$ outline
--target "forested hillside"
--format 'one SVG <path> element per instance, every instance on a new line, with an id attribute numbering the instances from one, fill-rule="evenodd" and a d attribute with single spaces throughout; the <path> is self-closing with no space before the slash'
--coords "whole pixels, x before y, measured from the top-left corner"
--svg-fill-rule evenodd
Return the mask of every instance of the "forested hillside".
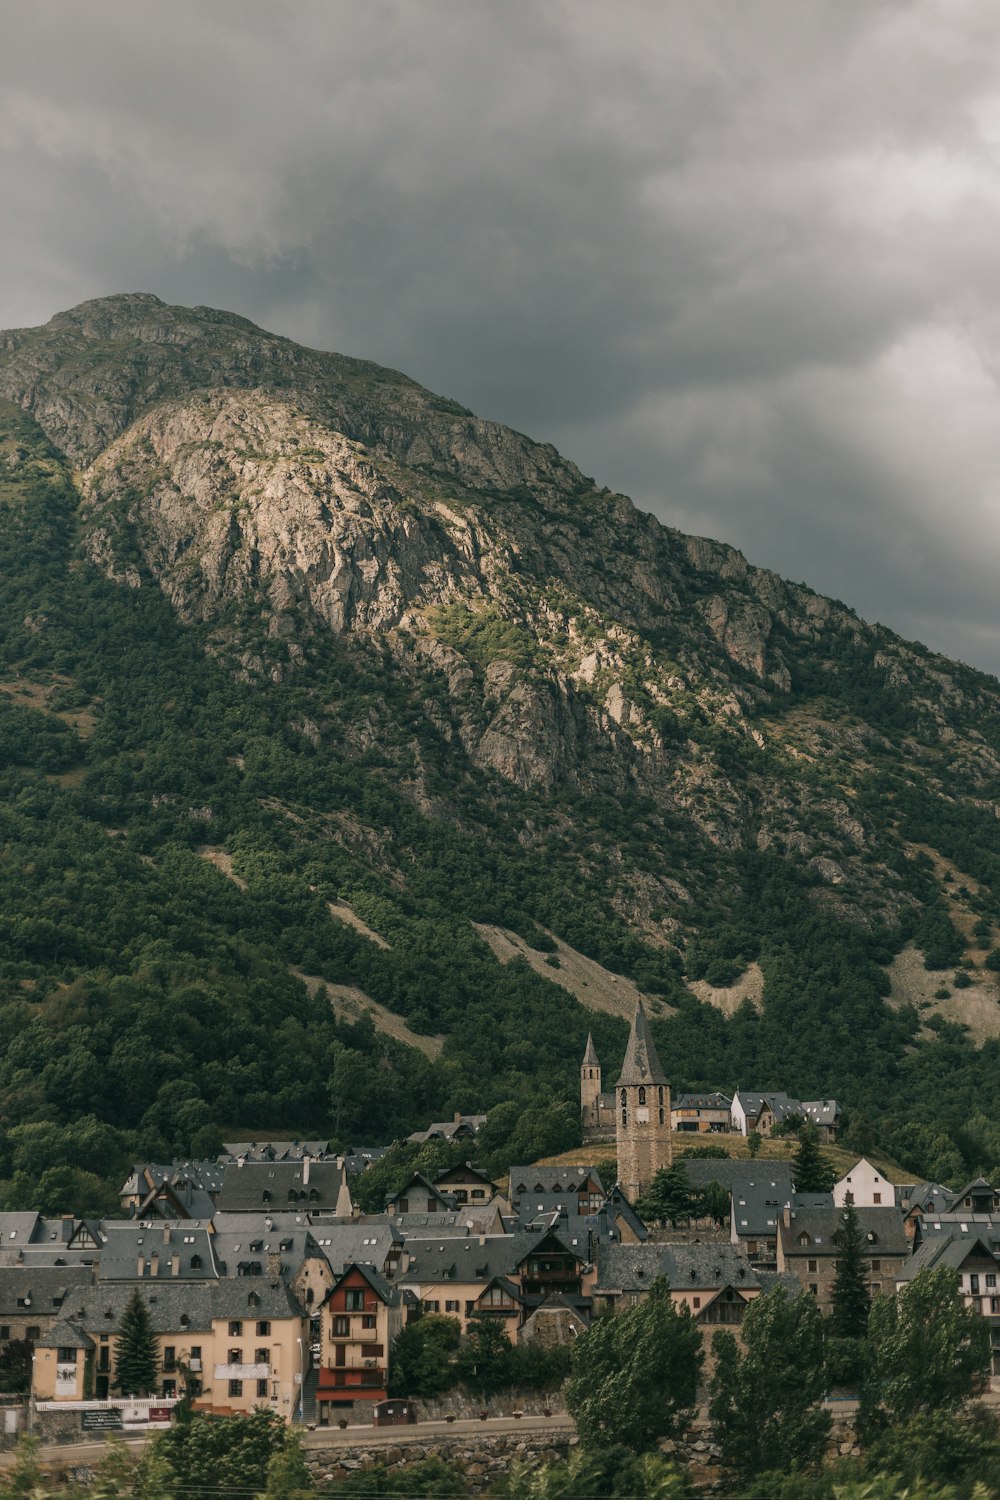
<path id="1" fill-rule="evenodd" d="M 842 1099 L 859 1143 L 871 1134 L 915 1172 L 947 1178 L 1000 1166 L 1000 858 L 1000 692 L 995 681 L 863 623 L 846 607 L 750 566 L 731 548 L 674 533 L 592 483 L 556 454 L 375 366 L 302 349 L 223 314 L 126 296 L 83 305 L 40 329 L 0 335 L 0 773 L 3 783 L 0 1198 L 11 1205 L 70 1196 L 91 1207 L 130 1155 L 212 1150 L 222 1133 L 271 1130 L 374 1143 L 451 1113 L 515 1102 L 528 1112 L 519 1152 L 573 1145 L 578 1065 L 588 1029 L 610 1073 L 625 1047 L 625 1020 L 568 992 L 553 936 L 655 998 L 657 1044 L 675 1087 L 757 1085 Z M 933 974 L 934 1002 L 890 993 L 893 958 L 913 944 Z M 473 923 L 520 935 L 548 964 L 501 963 Z M 731 988 L 754 964 L 764 977 L 759 1005 Z M 383 1008 L 373 1025 L 358 992 Z M 390 1030 L 429 1039 L 423 1051 Z"/>

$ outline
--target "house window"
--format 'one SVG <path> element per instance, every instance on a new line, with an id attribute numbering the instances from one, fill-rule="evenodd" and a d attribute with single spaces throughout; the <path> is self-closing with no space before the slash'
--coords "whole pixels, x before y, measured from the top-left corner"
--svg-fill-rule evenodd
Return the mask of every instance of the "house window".
<path id="1" fill-rule="evenodd" d="M 969 1277 L 969 1281 L 970 1291 L 974 1294 L 978 1294 L 980 1289 L 979 1280 L 979 1275 L 973 1272 Z"/>
<path id="2" fill-rule="evenodd" d="M 229 1349 L 227 1362 L 231 1365 L 241 1364 L 243 1363 L 241 1347 L 233 1347 Z"/>
<path id="3" fill-rule="evenodd" d="M 808 1287 L 809 1292 L 815 1297 L 819 1296 L 818 1295 L 818 1285 L 814 1283 L 810 1283 Z"/>
<path id="4" fill-rule="evenodd" d="M 995 1273 L 987 1273 L 985 1277 L 985 1284 L 988 1289 L 995 1288 L 997 1284 L 997 1278 Z M 0 1337 L 4 1336 L 2 1328 L 0 1330 Z"/>
<path id="5" fill-rule="evenodd" d="M 695 1309 L 699 1309 L 701 1305 L 701 1297 L 693 1297 L 693 1306 Z"/>
<path id="6" fill-rule="evenodd" d="M 63 1347 L 59 1347 L 57 1351 L 57 1357 L 59 1362 L 65 1364 L 76 1364 L 77 1360 L 77 1351 L 75 1348 Z"/>
<path id="7" fill-rule="evenodd" d="M 190 1257 L 190 1267 L 193 1269 L 200 1269 L 202 1266 L 202 1259 L 199 1255 L 195 1254 Z"/>
<path id="8" fill-rule="evenodd" d="M 268 1382 L 266 1378 L 257 1379 L 257 1394 L 258 1398 L 267 1398 L 268 1394 Z"/>
<path id="9" fill-rule="evenodd" d="M 758 1245 L 756 1240 L 747 1240 L 747 1253 L 750 1255 L 756 1255 L 758 1250 Z"/>
<path id="10" fill-rule="evenodd" d="M 809 1235 L 803 1232 L 798 1238 L 798 1242 L 800 1246 L 805 1247 L 809 1245 Z"/>
<path id="11" fill-rule="evenodd" d="M 440 1303 L 436 1300 L 425 1300 L 423 1303 L 423 1307 L 426 1312 L 433 1313 L 438 1313 L 440 1309 Z"/>
<path id="12" fill-rule="evenodd" d="M 882 1200 L 880 1192 L 873 1192 L 873 1201 L 875 1205 L 880 1205 Z"/>
<path id="13" fill-rule="evenodd" d="M 363 1310 L 364 1304 L 364 1291 L 357 1289 L 348 1289 L 345 1294 L 345 1307 L 348 1312 L 355 1311 L 359 1312 Z"/>
<path id="14" fill-rule="evenodd" d="M 445 1305 L 445 1310 L 447 1314 L 458 1313 L 460 1309 L 460 1304 L 458 1300 L 446 1300 Z"/>
<path id="15" fill-rule="evenodd" d="M 398 1208 L 400 1213 L 407 1213 L 409 1210 L 409 1203 L 407 1198 L 400 1198 L 398 1201 Z"/>
<path id="16" fill-rule="evenodd" d="M 243 1393 L 243 1380 L 233 1379 L 228 1382 L 228 1393 L 230 1397 L 241 1397 Z"/>
<path id="17" fill-rule="evenodd" d="M 818 1269 L 818 1263 L 816 1259 L 810 1259 L 808 1262 L 808 1271 L 812 1273 L 816 1273 Z"/>
<path id="18" fill-rule="evenodd" d="M 164 1346 L 163 1353 L 163 1366 L 164 1370 L 173 1370 L 176 1366 L 176 1351 L 175 1346 Z"/>
<path id="19" fill-rule="evenodd" d="M 238 1320 L 231 1320 L 228 1325 L 228 1333 L 230 1337 L 242 1337 L 242 1321 Z"/>
<path id="20" fill-rule="evenodd" d="M 269 1349 L 265 1347 L 255 1349 L 255 1363 L 261 1365 L 269 1365 L 270 1361 L 269 1356 Z"/>
<path id="21" fill-rule="evenodd" d="M 372 1329 L 376 1328 L 377 1322 L 376 1314 L 365 1314 L 362 1318 L 362 1329 Z M 449 1309 L 453 1306 L 457 1311 L 458 1303 L 448 1303 Z"/>
<path id="22" fill-rule="evenodd" d="M 256 1328 L 256 1333 L 258 1337 L 269 1337 L 271 1333 L 271 1326 L 269 1321 L 265 1320 L 257 1321 Z"/>
<path id="23" fill-rule="evenodd" d="M 873 1259 L 871 1263 L 871 1268 L 873 1272 L 877 1272 L 881 1270 L 881 1264 L 880 1260 Z"/>
<path id="24" fill-rule="evenodd" d="M 336 1338 L 348 1337 L 350 1333 L 350 1317 L 342 1315 L 338 1315 L 334 1317 L 333 1336 Z"/>
<path id="25" fill-rule="evenodd" d="M 25 1332 L 25 1336 L 28 1340 L 33 1342 L 38 1340 L 40 1336 L 40 1327 L 35 1325 L 29 1325 Z"/>

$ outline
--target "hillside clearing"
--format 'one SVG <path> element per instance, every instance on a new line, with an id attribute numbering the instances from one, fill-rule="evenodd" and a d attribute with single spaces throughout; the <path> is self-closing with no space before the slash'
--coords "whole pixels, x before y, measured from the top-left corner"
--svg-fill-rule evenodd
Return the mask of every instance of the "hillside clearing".
<path id="1" fill-rule="evenodd" d="M 978 1045 L 1000 1035 L 1000 996 L 995 979 L 983 971 L 969 971 L 974 982 L 966 989 L 955 989 L 953 983 L 953 971 L 929 971 L 924 966 L 924 957 L 920 950 L 909 943 L 895 958 L 887 969 L 891 985 L 887 1003 L 897 1009 L 908 1004 L 915 1006 L 923 1019 L 935 1015 L 967 1027 L 973 1041 Z M 951 995 L 946 999 L 935 999 L 935 992 L 940 988 L 948 989 Z M 924 1026 L 923 1035 L 932 1035 Z"/>
<path id="2" fill-rule="evenodd" d="M 754 960 L 732 985 L 723 987 L 714 986 L 703 980 L 688 980 L 687 986 L 699 1001 L 713 1006 L 731 1018 L 745 1000 L 749 1000 L 758 1012 L 763 1011 L 764 977 L 759 965 Z"/>
<path id="3" fill-rule="evenodd" d="M 644 994 L 628 978 L 613 973 L 569 946 L 553 934 L 547 933 L 556 946 L 553 953 L 544 953 L 532 948 L 517 933 L 489 924 L 473 923 L 476 932 L 489 946 L 499 961 L 505 964 L 521 958 L 541 977 L 568 991 L 587 1009 L 606 1013 L 630 1020 L 635 1012 L 637 1001 L 641 998 L 650 1014 L 660 1016 L 673 1015 L 673 1008 L 661 999 Z M 558 958 L 558 967 L 548 962 L 550 958 Z"/>
<path id="4" fill-rule="evenodd" d="M 322 987 L 326 988 L 336 1016 L 340 1020 L 355 1022 L 363 1018 L 366 1013 L 371 1015 L 376 1030 L 422 1052 L 433 1062 L 440 1056 L 445 1038 L 440 1035 L 424 1035 L 413 1032 L 402 1018 L 353 986 L 334 984 L 319 976 L 308 975 L 291 966 L 290 972 L 306 986 L 312 996 Z"/>

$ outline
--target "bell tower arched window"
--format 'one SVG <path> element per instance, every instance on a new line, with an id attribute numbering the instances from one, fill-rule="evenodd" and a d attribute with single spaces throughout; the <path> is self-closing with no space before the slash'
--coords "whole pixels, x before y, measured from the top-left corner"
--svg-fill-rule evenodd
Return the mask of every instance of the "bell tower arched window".
<path id="1" fill-rule="evenodd" d="M 644 1086 L 640 1086 L 638 1093 L 638 1101 L 639 1105 L 646 1105 L 646 1090 Z"/>

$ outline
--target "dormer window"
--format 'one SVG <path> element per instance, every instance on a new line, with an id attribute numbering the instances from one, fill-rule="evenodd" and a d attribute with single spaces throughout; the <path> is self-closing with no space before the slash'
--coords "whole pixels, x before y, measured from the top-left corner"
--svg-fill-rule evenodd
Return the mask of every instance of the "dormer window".
<path id="1" fill-rule="evenodd" d="M 809 1242 L 809 1235 L 803 1232 L 798 1238 L 798 1243 L 802 1246 L 808 1246 Z"/>

